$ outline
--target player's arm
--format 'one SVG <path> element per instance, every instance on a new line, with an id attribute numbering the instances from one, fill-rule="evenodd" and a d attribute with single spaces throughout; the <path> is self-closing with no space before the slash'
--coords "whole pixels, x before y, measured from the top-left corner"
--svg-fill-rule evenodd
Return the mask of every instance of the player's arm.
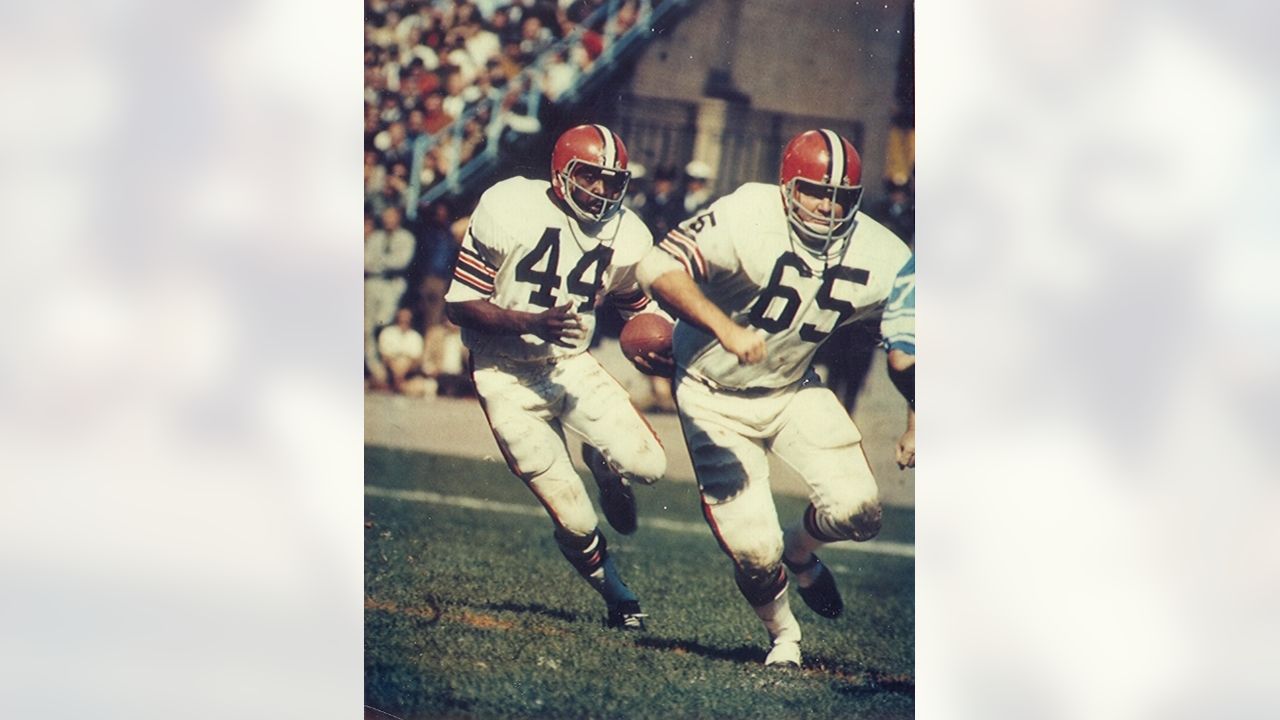
<path id="1" fill-rule="evenodd" d="M 638 281 L 649 293 L 662 300 L 665 305 L 676 317 L 712 334 L 726 350 L 737 356 L 741 363 L 752 365 L 765 359 L 765 341 L 757 332 L 736 323 L 702 293 L 687 268 L 661 247 L 654 247 L 640 263 L 637 272 Z"/>
<path id="2" fill-rule="evenodd" d="M 487 300 L 471 300 L 459 302 L 446 302 L 446 313 L 451 322 L 461 327 L 482 330 L 491 334 L 506 335 L 533 334 L 549 342 L 568 347 L 572 346 L 585 335 L 585 329 L 578 315 L 571 310 L 572 302 L 535 313 L 502 308 Z"/>
<path id="3" fill-rule="evenodd" d="M 899 349 L 890 349 L 888 356 L 888 374 L 895 386 L 907 401 L 911 408 L 914 408 L 914 382 L 915 356 Z"/>
<path id="4" fill-rule="evenodd" d="M 908 408 L 907 425 L 905 430 L 898 440 L 896 451 L 896 459 L 900 468 L 915 467 L 915 413 L 914 408 Z"/>

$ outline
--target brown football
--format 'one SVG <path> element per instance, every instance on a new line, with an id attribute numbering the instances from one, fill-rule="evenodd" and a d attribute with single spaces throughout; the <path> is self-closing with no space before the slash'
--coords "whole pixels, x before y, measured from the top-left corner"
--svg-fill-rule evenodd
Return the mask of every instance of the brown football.
<path id="1" fill-rule="evenodd" d="M 661 315 L 646 313 L 637 315 L 623 325 L 619 340 L 624 355 L 630 360 L 637 356 L 647 359 L 649 353 L 670 356 L 672 348 L 673 324 Z"/>

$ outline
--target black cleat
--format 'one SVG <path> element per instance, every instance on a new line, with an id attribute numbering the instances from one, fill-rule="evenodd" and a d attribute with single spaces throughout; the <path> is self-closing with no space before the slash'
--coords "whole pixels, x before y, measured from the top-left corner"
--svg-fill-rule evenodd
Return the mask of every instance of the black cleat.
<path id="1" fill-rule="evenodd" d="M 637 601 L 624 601 L 608 607 L 607 627 L 631 631 L 641 631 L 645 630 L 644 618 L 648 615 L 642 612 Z"/>
<path id="2" fill-rule="evenodd" d="M 582 455 L 599 488 L 599 500 L 607 521 L 619 534 L 628 535 L 633 534 L 637 528 L 637 512 L 635 496 L 629 481 L 613 469 L 597 449 L 585 443 L 582 448 Z"/>
<path id="3" fill-rule="evenodd" d="M 818 558 L 816 554 L 811 556 L 810 561 L 801 565 L 794 565 L 788 562 L 785 563 L 792 574 L 811 571 L 814 566 L 819 566 L 819 573 L 813 582 L 806 588 L 796 583 L 798 592 L 808 607 L 816 613 L 827 618 L 835 618 L 841 615 L 844 607 L 840 594 L 831 572 Z"/>

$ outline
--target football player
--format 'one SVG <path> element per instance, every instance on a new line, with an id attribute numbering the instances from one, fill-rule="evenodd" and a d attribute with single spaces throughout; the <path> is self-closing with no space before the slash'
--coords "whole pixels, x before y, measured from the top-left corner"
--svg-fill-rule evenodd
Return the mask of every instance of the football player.
<path id="1" fill-rule="evenodd" d="M 553 147 L 550 182 L 519 177 L 498 182 L 481 196 L 467 229 L 446 299 L 448 317 L 462 328 L 462 339 L 471 352 L 474 384 L 499 447 L 513 473 L 523 480 L 551 516 L 556 541 L 566 559 L 606 601 L 608 626 L 643 630 L 643 616 L 636 596 L 619 577 L 585 488 L 571 461 L 565 442 L 565 427 L 584 437 L 590 448 L 584 455 L 602 490 L 601 501 L 610 520 L 622 516 L 634 531 L 634 499 L 628 481 L 654 482 L 664 474 L 667 456 L 653 431 L 631 403 L 627 393 L 587 351 L 596 320 L 595 309 L 601 298 L 610 297 L 626 318 L 642 311 L 657 312 L 635 282 L 634 267 L 653 243 L 644 223 L 621 205 L 629 182 L 628 156 L 622 140 L 606 126 L 582 124 L 563 133 Z"/>
<path id="2" fill-rule="evenodd" d="M 732 559 L 738 588 L 764 624 L 772 641 L 765 664 L 799 667 L 801 631 L 788 603 L 788 570 L 806 604 L 821 616 L 835 618 L 844 606 L 832 575 L 813 552 L 828 542 L 872 539 L 880 530 L 881 512 L 876 483 L 862 449 L 860 433 L 836 396 L 822 384 L 809 365 L 820 345 L 839 327 L 881 309 L 911 251 L 885 227 L 859 211 L 862 192 L 860 158 L 850 142 L 832 130 L 805 131 L 787 143 L 781 161 L 779 184 L 747 183 L 671 231 L 642 261 L 637 274 L 642 284 L 680 318 L 674 330 L 675 396 L 702 497 L 704 516 L 724 552 Z M 770 490 L 766 451 L 772 451 L 797 471 L 810 488 L 810 504 L 799 519 L 782 531 Z"/>

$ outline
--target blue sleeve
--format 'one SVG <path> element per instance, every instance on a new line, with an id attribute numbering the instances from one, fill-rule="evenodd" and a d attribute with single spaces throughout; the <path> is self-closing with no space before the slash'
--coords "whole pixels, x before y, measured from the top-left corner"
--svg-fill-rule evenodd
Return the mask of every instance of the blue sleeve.
<path id="1" fill-rule="evenodd" d="M 886 304 L 881 323 L 881 334 L 888 350 L 899 350 L 915 356 L 915 278 L 914 253 L 898 273 Z"/>

